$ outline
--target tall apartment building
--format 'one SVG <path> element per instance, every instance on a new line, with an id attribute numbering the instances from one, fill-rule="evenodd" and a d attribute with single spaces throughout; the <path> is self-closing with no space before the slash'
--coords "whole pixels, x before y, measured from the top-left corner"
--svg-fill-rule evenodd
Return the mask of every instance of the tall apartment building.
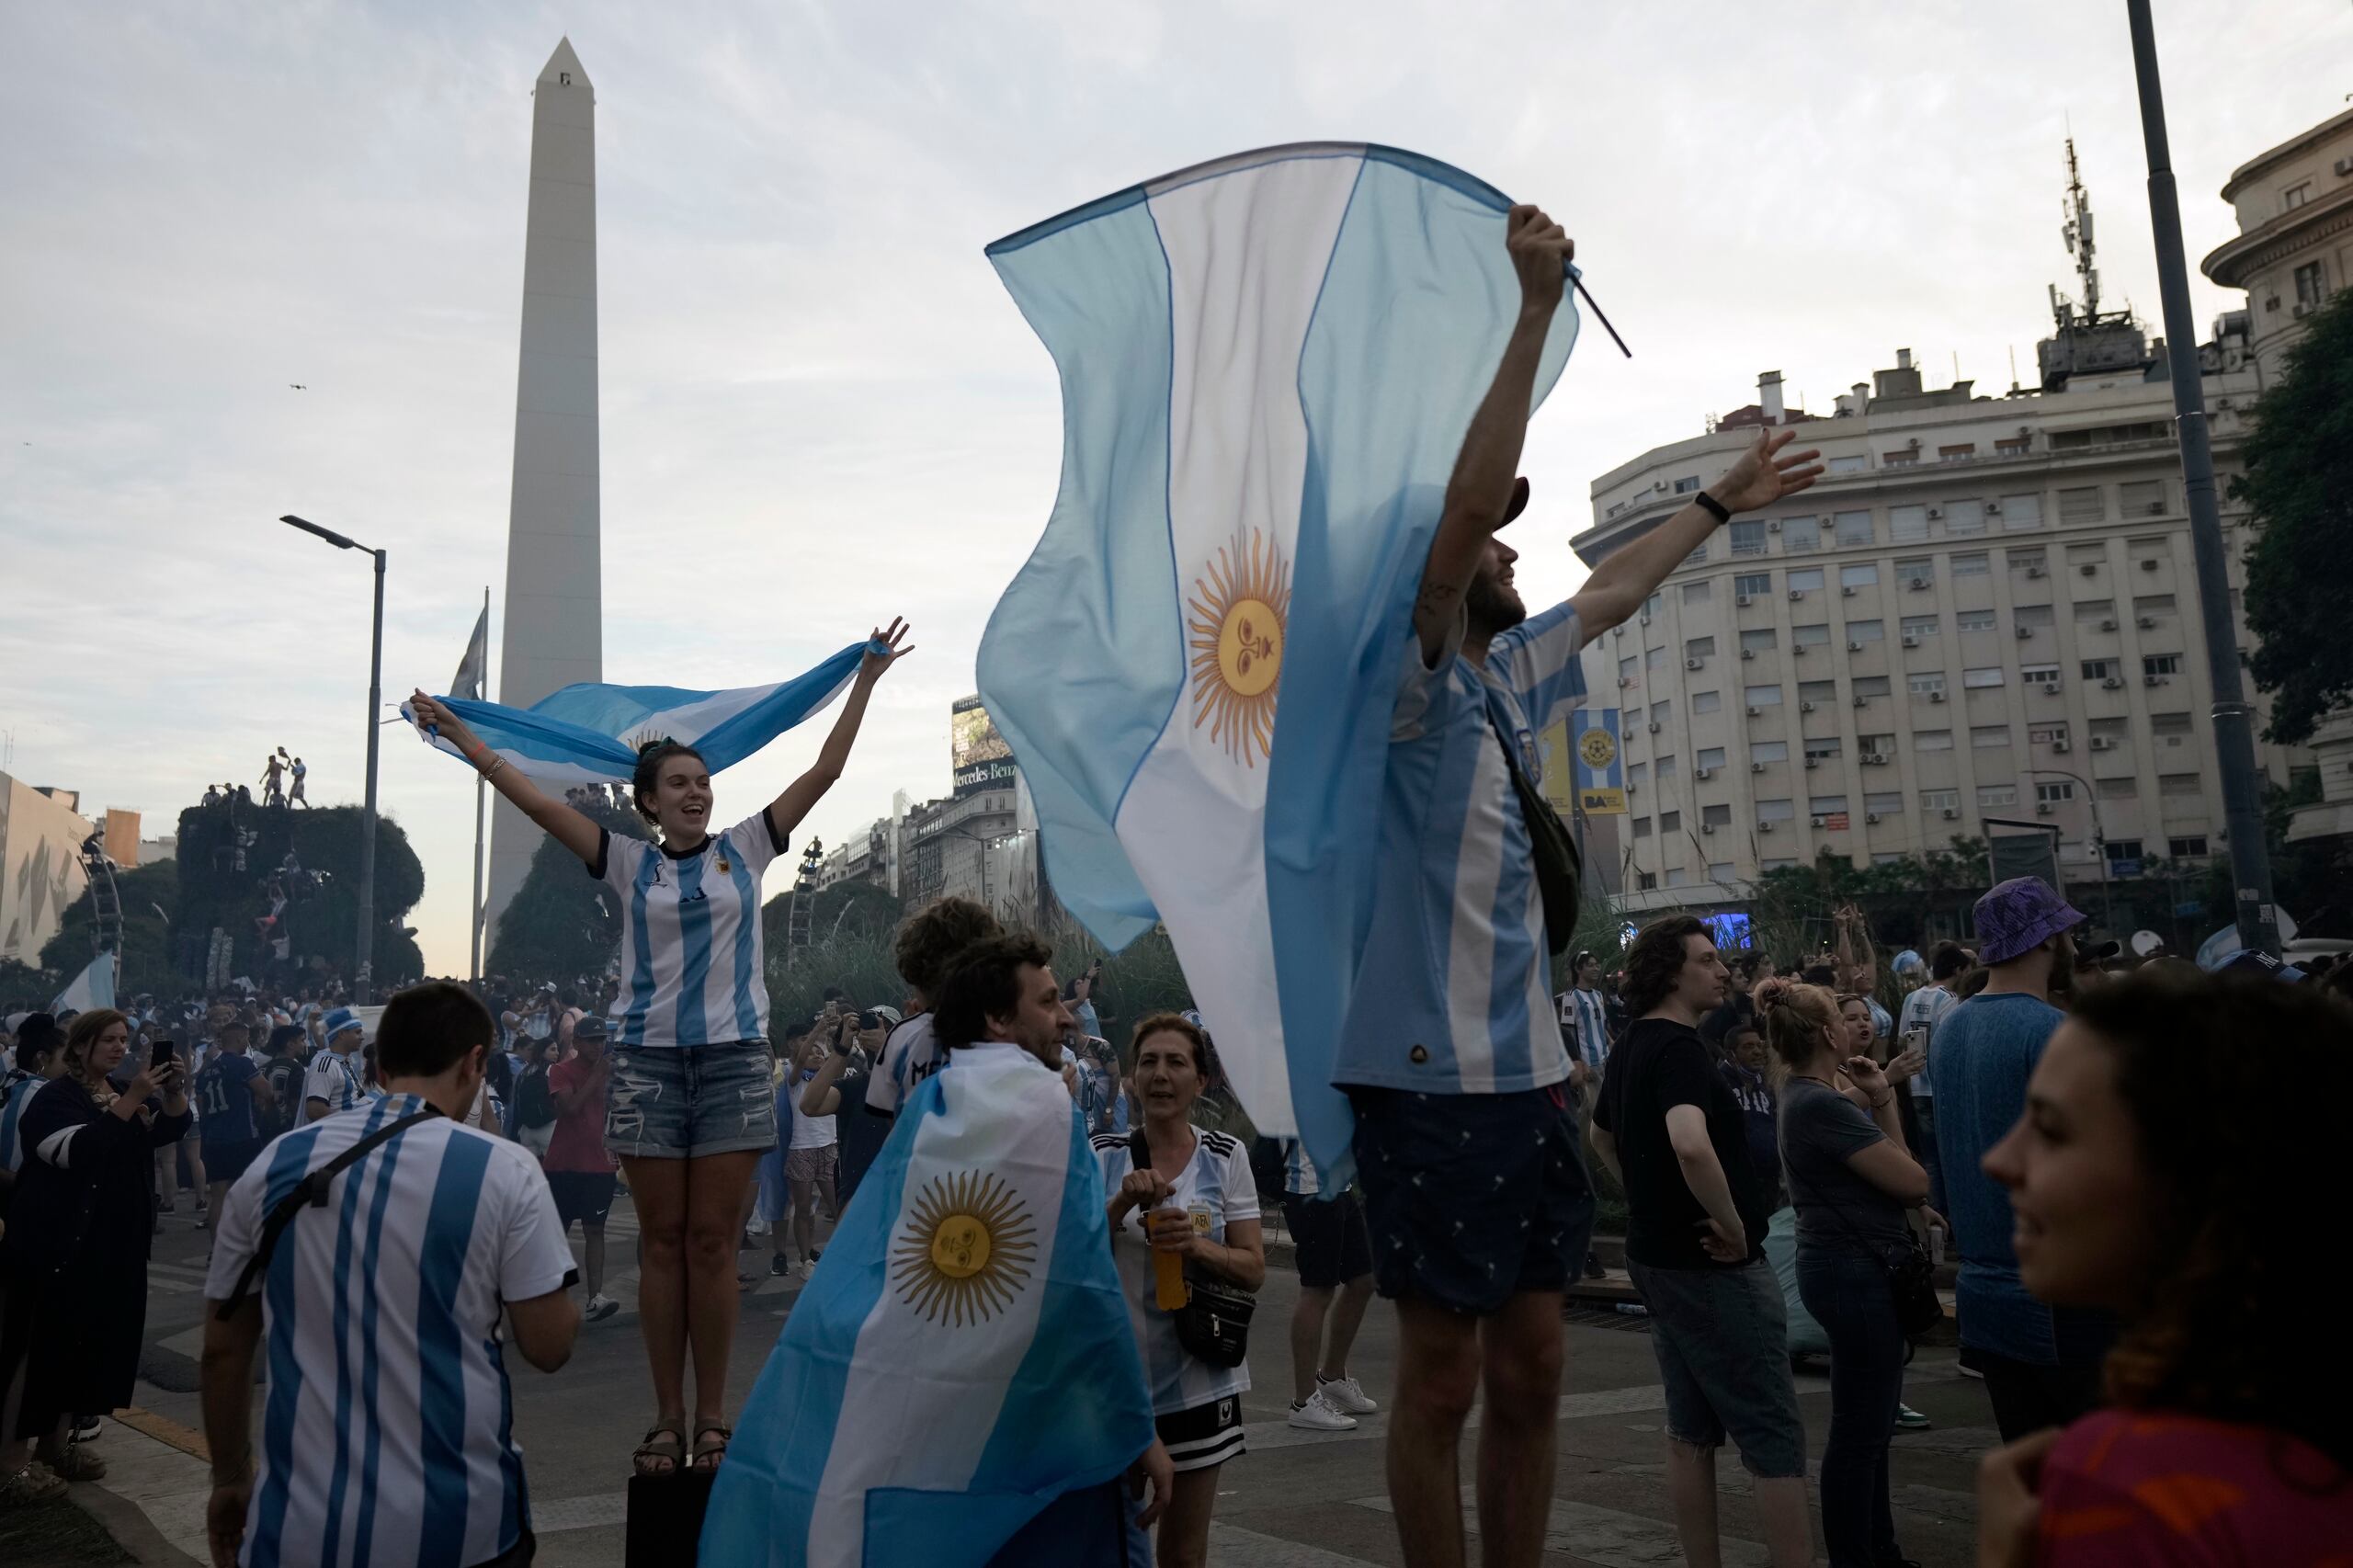
<path id="1" fill-rule="evenodd" d="M 2287 351 L 2302 336 L 2309 319 L 2353 278 L 2353 108 L 2259 154 L 2234 170 L 2221 193 L 2233 205 L 2241 233 L 2206 256 L 2201 268 L 2213 282 L 2248 290 L 2254 352 L 2266 380 L 2278 376 Z M 2325 718 L 2312 742 L 2323 799 L 2296 812 L 2288 832 L 2290 841 L 2353 837 L 2353 706 Z"/>
<path id="2" fill-rule="evenodd" d="M 1758 401 L 1699 436 L 1648 451 L 1593 483 L 1594 526 L 1571 541 L 1589 564 L 1655 527 L 1726 469 L 1763 426 L 1803 423 L 1799 444 L 1822 448 L 1828 473 L 1805 494 L 1719 531 L 1678 568 L 1638 616 L 1587 650 L 1596 701 L 1622 708 L 1629 812 L 1615 835 L 1627 908 L 1737 902 L 1758 872 L 1834 853 L 1863 865 L 1941 848 L 1999 817 L 2055 825 L 2069 881 L 2135 877 L 2152 860 L 2200 862 L 2222 850 L 2224 818 L 2209 717 L 2212 701 L 2163 351 L 2126 314 L 2098 310 L 2088 210 L 2075 191 L 2081 308 L 2053 290 L 2054 335 L 2042 345 L 2043 386 L 1984 397 L 1966 381 L 1931 391 L 1906 350 L 1820 418 L 1784 409 L 1778 372 L 1760 378 Z M 2201 353 L 2217 467 L 2232 472 L 2258 382 L 2244 312 L 2229 313 Z M 2244 537 L 2223 503 L 2235 612 Z M 2285 784 L 2289 755 L 2266 746 L 2260 765 Z"/>

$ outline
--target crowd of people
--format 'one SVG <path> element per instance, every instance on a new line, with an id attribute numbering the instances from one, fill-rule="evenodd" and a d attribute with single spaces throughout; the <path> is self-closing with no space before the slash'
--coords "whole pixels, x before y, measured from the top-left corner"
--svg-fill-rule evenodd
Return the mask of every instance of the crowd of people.
<path id="1" fill-rule="evenodd" d="M 1399 1347 L 1385 1437 L 1389 1495 L 1405 1562 L 1455 1568 L 1466 1561 L 1462 1439 L 1475 1406 L 1479 1551 L 1490 1564 L 1539 1562 L 1551 1528 L 1567 1290 L 1596 1270 L 1597 1165 L 1624 1196 L 1626 1256 L 1664 1386 L 1665 1479 L 1685 1560 L 1720 1563 L 1716 1451 L 1736 1446 L 1776 1568 L 1813 1561 L 1807 1429 L 1790 1366 L 1801 1315 L 1827 1343 L 1831 1395 L 1817 1490 L 1833 1568 L 1900 1564 L 1888 1472 L 1912 1345 L 1944 1317 L 1936 1262 L 1956 1255 L 1958 1339 L 2005 1441 L 1981 1470 L 1982 1563 L 2322 1563 L 2353 1537 L 2347 1358 L 2328 1353 L 2326 1240 L 2303 1221 L 2327 1184 L 2333 1115 L 2353 1085 L 2353 1011 L 2327 986 L 2161 961 L 2123 976 L 2078 964 L 2082 915 L 2031 878 L 1992 888 L 1958 941 L 1882 966 L 1859 912 L 1838 911 L 1829 950 L 1794 964 L 1720 950 L 1707 920 L 1665 915 L 1612 955 L 1574 954 L 1552 995 L 1552 939 L 1577 891 L 1574 854 L 1530 812 L 1538 733 L 1583 699 L 1577 650 L 1633 611 L 1719 525 L 1811 486 L 1822 469 L 1772 431 L 1669 520 L 1608 557 L 1570 601 L 1529 615 L 1499 532 L 1529 502 L 1517 469 L 1542 347 L 1572 246 L 1542 212 L 1515 208 L 1507 240 L 1524 305 L 1449 484 L 1398 678 L 1375 905 L 1332 1074 L 1354 1108 L 1353 1178 L 1286 1144 L 1276 1178 L 1301 1282 L 1289 1335 L 1292 1426 L 1340 1432 L 1383 1407 L 1347 1369 L 1356 1330 L 1375 1291 L 1394 1302 Z M 517 1565 L 534 1552 L 502 1342 L 546 1372 L 567 1362 L 583 1322 L 611 1316 L 602 1226 L 624 1179 L 638 1218 L 637 1301 L 654 1411 L 628 1467 L 645 1481 L 730 1463 L 725 1390 L 748 1230 L 768 1232 L 772 1274 L 822 1280 L 823 1234 L 884 1150 L 969 1074 L 1058 1074 L 1090 1202 L 1066 1210 L 1061 1239 L 1108 1253 L 1137 1352 L 1103 1373 L 1152 1413 L 1150 1442 L 1088 1461 L 1122 1527 L 1106 1562 L 1204 1562 L 1223 1467 L 1245 1457 L 1251 1306 L 1267 1276 L 1267 1206 L 1249 1145 L 1202 1115 L 1219 1078 L 1215 1040 L 1194 1015 L 1155 1012 L 1110 1045 L 1088 972 L 1062 980 L 1045 942 L 955 898 L 916 911 L 896 934 L 901 998 L 832 996 L 810 1020 L 772 1020 L 760 971 L 759 876 L 843 768 L 875 684 L 906 649 L 899 622 L 876 636 L 813 767 L 752 817 L 722 830 L 705 759 L 674 740 L 644 746 L 627 796 L 659 839 L 620 838 L 519 774 L 421 691 L 412 710 L 617 896 L 623 930 L 611 982 L 477 994 L 443 982 L 402 991 L 374 1024 L 332 997 L 211 1001 L 196 1020 L 111 1011 L 13 1018 L 0 1147 L 18 1174 L 0 1241 L 0 1487 L 24 1502 L 104 1468 L 85 1446 L 96 1414 L 130 1400 L 151 1236 L 188 1177 L 198 1223 L 213 1228 L 203 1368 L 213 1560 Z M 1056 1390 L 1074 1420 L 1102 1391 Z M 952 1335 L 911 1348 L 955 1367 Z"/>

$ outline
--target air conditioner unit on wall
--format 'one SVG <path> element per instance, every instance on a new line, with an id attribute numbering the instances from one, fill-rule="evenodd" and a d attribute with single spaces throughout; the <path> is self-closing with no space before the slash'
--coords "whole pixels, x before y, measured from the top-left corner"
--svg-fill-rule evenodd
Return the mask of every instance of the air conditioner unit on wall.
<path id="1" fill-rule="evenodd" d="M 1741 652 L 1741 658 L 1745 660 L 1753 660 L 1756 656 L 1756 650 L 1745 647 Z"/>
<path id="2" fill-rule="evenodd" d="M 2100 631 L 2114 631 L 2119 630 L 2119 623 L 2117 619 L 2111 618 L 2103 619 L 2098 623 Z"/>
<path id="3" fill-rule="evenodd" d="M 2041 688 L 2043 694 L 2055 696 L 2060 694 L 2062 687 L 2060 683 L 2054 681 L 2043 683 Z"/>
<path id="4" fill-rule="evenodd" d="M 2089 741 L 2090 749 L 2094 751 L 2104 751 L 2112 749 L 2115 744 L 2112 737 L 2098 735 L 2094 735 Z"/>
<path id="5" fill-rule="evenodd" d="M 2063 738 L 2052 740 L 2050 744 L 2050 749 L 2055 754 L 2062 754 L 2068 753 L 2071 749 L 2070 742 Z"/>
<path id="6" fill-rule="evenodd" d="M 1650 733 L 1658 733 L 1663 726 L 1658 721 L 1650 722 L 1647 727 Z"/>
<path id="7" fill-rule="evenodd" d="M 1756 706 L 1751 705 L 1746 708 L 1746 716 L 1753 717 L 1760 716 L 1760 709 Z"/>
<path id="8" fill-rule="evenodd" d="M 1805 590 L 1800 589 L 1790 589 L 1788 594 L 1789 599 L 1792 602 L 1798 602 L 1803 600 L 1805 597 Z"/>
<path id="9" fill-rule="evenodd" d="M 1767 525 L 1768 533 L 1779 533 L 1781 529 L 1781 519 L 1768 519 Z"/>
<path id="10" fill-rule="evenodd" d="M 1931 702 L 1939 703 L 1946 701 L 1947 698 L 1946 693 L 1942 688 L 1931 690 L 1928 694 L 1928 699 Z"/>
<path id="11" fill-rule="evenodd" d="M 1857 596 L 1858 588 L 1852 585 L 1842 585 L 1841 589 L 1842 597 L 1851 597 Z"/>
<path id="12" fill-rule="evenodd" d="M 2091 576 L 2096 574 L 2098 568 L 2098 563 L 2094 562 L 2086 562 L 2079 565 L 2079 574 L 2086 576 Z"/>
<path id="13" fill-rule="evenodd" d="M 1886 766 L 1890 759 L 1885 753 L 1867 753 L 1860 758 L 1864 766 Z"/>
<path id="14" fill-rule="evenodd" d="M 2032 628 L 2025 626 L 2019 626 L 2015 629 L 2016 637 L 2019 640 L 2029 640 L 2035 632 Z"/>
<path id="15" fill-rule="evenodd" d="M 1703 658 L 1697 656 L 1688 657 L 1685 663 L 1685 667 L 1690 671 L 1698 671 L 1703 668 L 1704 663 Z"/>
<path id="16" fill-rule="evenodd" d="M 1715 831 L 1715 824 L 1702 823 L 1699 831 L 1704 835 L 1712 835 Z"/>
<path id="17" fill-rule="evenodd" d="M 2052 802 L 2043 801 L 2037 803 L 2036 810 L 2038 815 L 2049 815 L 2053 814 L 2055 808 Z"/>
<path id="18" fill-rule="evenodd" d="M 1908 580 L 1908 588 L 1914 591 L 1927 590 L 1931 585 L 1929 578 L 1920 577 L 1914 577 Z"/>
<path id="19" fill-rule="evenodd" d="M 1809 755 L 1803 758 L 1803 767 L 1808 770 L 1814 770 L 1820 766 L 1820 757 Z"/>
<path id="20" fill-rule="evenodd" d="M 1867 706 L 1870 699 L 1867 696 L 1859 695 L 1852 698 L 1852 706 L 1859 709 Z"/>
<path id="21" fill-rule="evenodd" d="M 1867 812 L 1865 818 L 1867 824 L 1877 824 L 1881 821 L 1880 813 L 1874 812 Z"/>
<path id="22" fill-rule="evenodd" d="M 1757 824 L 1757 831 L 1761 833 L 1768 833 L 1774 831 L 1777 825 L 1775 822 L 1769 821 L 1759 821 Z"/>
<path id="23" fill-rule="evenodd" d="M 1805 700 L 1799 703 L 1801 712 L 1812 712 L 1815 710 L 1815 703 L 1810 700 Z"/>
<path id="24" fill-rule="evenodd" d="M 1740 608 L 1748 608 L 1753 602 L 1753 597 L 1746 594 L 1740 594 L 1735 597 L 1735 605 Z"/>
<path id="25" fill-rule="evenodd" d="M 2144 678 L 2144 686 L 2151 687 L 2160 687 L 2167 684 L 2166 676 L 2159 675 L 2146 675 Z"/>
<path id="26" fill-rule="evenodd" d="M 2160 566 L 2161 562 L 2153 558 L 2143 560 L 2140 563 L 2143 570 L 2148 572 L 2156 572 Z"/>
<path id="27" fill-rule="evenodd" d="M 2143 615 L 2136 617 L 2136 627 L 2144 630 L 2154 629 L 2155 622 L 2154 616 Z"/>
<path id="28" fill-rule="evenodd" d="M 2030 579 L 2042 579 L 2046 574 L 2045 567 L 2038 566 L 2029 566 L 2026 571 L 2026 575 Z"/>
<path id="29" fill-rule="evenodd" d="M 1630 688 L 1634 683 L 1632 676 L 1620 676 L 1618 681 L 1619 688 L 1623 689 Z"/>
<path id="30" fill-rule="evenodd" d="M 1956 820 L 1960 814 L 1957 808 L 1948 807 L 1942 809 L 1942 815 L 1945 820 Z"/>
<path id="31" fill-rule="evenodd" d="M 1810 817 L 1810 826 L 1815 829 L 1823 829 L 1825 825 L 1825 818 L 1819 815 Z"/>
<path id="32" fill-rule="evenodd" d="M 1712 778 L 1715 770 L 1711 767 L 1702 767 L 1695 769 L 1695 777 L 1700 780 L 1706 780 Z"/>
<path id="33" fill-rule="evenodd" d="M 1860 653 L 1863 648 L 1863 643 L 1859 641 L 1849 641 L 1847 645 L 1847 651 L 1851 653 Z"/>
<path id="34" fill-rule="evenodd" d="M 1754 774 L 1761 774 L 1766 771 L 1767 764 L 1760 761 L 1753 761 L 1750 765 L 1750 771 Z"/>
<path id="35" fill-rule="evenodd" d="M 1901 646 L 1907 648 L 1916 648 L 1920 646 L 1920 639 L 1917 634 L 1907 633 L 1901 637 Z"/>
<path id="36" fill-rule="evenodd" d="M 2118 676 L 2109 676 L 2102 680 L 2101 685 L 2103 688 L 2111 690 L 2121 689 L 2125 683 Z"/>

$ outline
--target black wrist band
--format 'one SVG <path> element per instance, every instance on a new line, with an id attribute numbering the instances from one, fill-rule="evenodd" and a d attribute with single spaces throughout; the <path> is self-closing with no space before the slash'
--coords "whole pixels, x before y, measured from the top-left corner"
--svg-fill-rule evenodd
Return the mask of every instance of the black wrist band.
<path id="1" fill-rule="evenodd" d="M 1728 524 L 1733 515 L 1724 506 L 1703 490 L 1694 495 L 1693 502 L 1712 516 L 1719 524 Z"/>

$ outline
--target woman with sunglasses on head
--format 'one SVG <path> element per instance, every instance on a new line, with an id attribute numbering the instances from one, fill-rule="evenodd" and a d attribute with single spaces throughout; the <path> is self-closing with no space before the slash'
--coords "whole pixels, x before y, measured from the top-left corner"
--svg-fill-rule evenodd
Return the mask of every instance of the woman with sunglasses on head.
<path id="1" fill-rule="evenodd" d="M 715 833 L 710 774 L 695 748 L 667 739 L 641 748 L 631 785 L 635 809 L 661 835 L 658 845 L 614 835 L 494 756 L 444 704 L 418 691 L 410 705 L 418 721 L 466 754 L 494 788 L 573 853 L 613 892 L 621 910 L 621 990 L 609 1013 L 611 1050 L 605 1143 L 619 1157 L 640 1223 L 640 1314 L 656 1393 L 657 1418 L 632 1458 L 638 1474 L 717 1468 L 733 1433 L 723 1415 L 725 1376 L 739 1305 L 734 1254 L 745 1196 L 761 1155 L 778 1141 L 760 914 L 760 875 L 774 858 L 788 853 L 790 835 L 844 769 L 876 682 L 906 652 L 907 626 L 898 619 L 876 632 L 814 765 L 754 817 Z M 696 1373 L 690 1428 L 684 1377 L 689 1346 Z"/>

